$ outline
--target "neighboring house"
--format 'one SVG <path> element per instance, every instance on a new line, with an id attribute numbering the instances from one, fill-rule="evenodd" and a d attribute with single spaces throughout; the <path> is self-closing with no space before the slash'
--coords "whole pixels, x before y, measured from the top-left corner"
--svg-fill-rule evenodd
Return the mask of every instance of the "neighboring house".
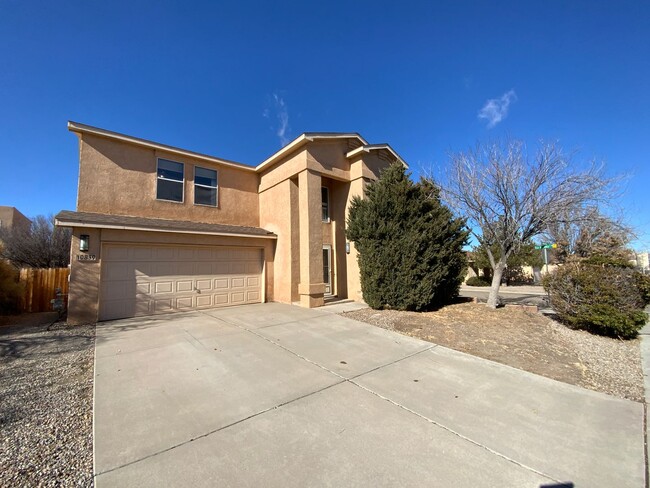
<path id="1" fill-rule="evenodd" d="M 4 229 L 21 228 L 26 231 L 28 231 L 31 225 L 31 220 L 29 219 L 14 207 L 6 206 L 0 206 L 0 228 Z"/>
<path id="2" fill-rule="evenodd" d="M 362 195 L 367 182 L 377 179 L 382 169 L 401 158 L 386 144 L 370 145 L 359 134 L 305 133 L 255 167 L 197 153 L 69 121 L 69 130 L 79 135 L 80 161 L 77 212 L 63 211 L 56 216 L 56 224 L 73 228 L 68 320 L 75 323 L 195 309 L 271 301 L 294 303 L 307 307 L 320 307 L 327 296 L 362 299 L 355 245 L 345 240 L 345 219 L 353 196 Z"/>
<path id="3" fill-rule="evenodd" d="M 645 274 L 648 274 L 650 271 L 650 253 L 646 251 L 647 252 L 636 252 L 635 250 L 633 259 L 630 260 L 631 264 L 637 268 Z"/>

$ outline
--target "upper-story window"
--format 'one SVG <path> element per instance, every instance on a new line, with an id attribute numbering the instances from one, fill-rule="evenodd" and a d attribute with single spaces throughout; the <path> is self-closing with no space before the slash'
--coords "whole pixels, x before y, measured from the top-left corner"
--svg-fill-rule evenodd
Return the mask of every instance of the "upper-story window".
<path id="1" fill-rule="evenodd" d="M 197 205 L 217 206 L 218 196 L 217 171 L 209 169 L 198 167 L 195 167 L 194 184 L 194 203 Z"/>
<path id="2" fill-rule="evenodd" d="M 326 186 L 321 188 L 322 202 L 322 222 L 330 222 L 330 218 L 329 197 L 329 190 Z"/>
<path id="3" fill-rule="evenodd" d="M 157 199 L 178 202 L 183 202 L 184 180 L 184 164 L 163 159 L 158 159 L 157 180 Z"/>

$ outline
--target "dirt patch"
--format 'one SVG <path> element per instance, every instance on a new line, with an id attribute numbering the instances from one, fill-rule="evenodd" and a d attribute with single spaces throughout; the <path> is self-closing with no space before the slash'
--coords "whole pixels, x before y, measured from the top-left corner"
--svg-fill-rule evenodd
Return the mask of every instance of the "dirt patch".
<path id="1" fill-rule="evenodd" d="M 564 382 L 639 402 L 643 401 L 644 391 L 641 365 L 639 339 L 624 341 L 596 336 L 584 331 L 572 330 L 538 313 L 524 310 L 519 307 L 507 307 L 494 310 L 478 303 L 460 303 L 447 306 L 437 311 L 422 313 L 365 309 L 346 313 L 342 315 L 437 344 Z"/>

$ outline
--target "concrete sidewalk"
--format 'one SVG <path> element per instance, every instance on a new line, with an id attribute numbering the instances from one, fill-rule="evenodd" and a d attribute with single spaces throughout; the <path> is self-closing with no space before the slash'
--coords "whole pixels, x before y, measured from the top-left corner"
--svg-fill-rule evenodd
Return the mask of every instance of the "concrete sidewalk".
<path id="1" fill-rule="evenodd" d="M 357 322 L 323 310 L 271 303 L 208 311 L 108 322 L 97 325 L 95 396 L 95 469 L 97 486 L 283 486 L 388 486 L 525 487 L 558 486 L 562 481 L 580 487 L 644 487 L 643 405 L 575 387 Z"/>

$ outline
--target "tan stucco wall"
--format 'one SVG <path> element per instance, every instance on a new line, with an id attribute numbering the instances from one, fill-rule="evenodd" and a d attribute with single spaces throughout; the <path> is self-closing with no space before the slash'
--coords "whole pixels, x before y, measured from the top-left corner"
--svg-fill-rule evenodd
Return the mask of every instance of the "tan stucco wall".
<path id="1" fill-rule="evenodd" d="M 258 175 L 252 172 L 196 159 L 170 154 L 163 151 L 112 140 L 85 133 L 80 139 L 80 168 L 77 207 L 78 211 L 201 222 L 248 226 L 259 226 Z M 184 203 L 156 200 L 157 178 L 157 157 L 184 163 Z M 213 207 L 194 205 L 194 166 L 218 170 L 218 207 Z"/>
<path id="2" fill-rule="evenodd" d="M 292 259 L 292 255 L 296 253 L 295 242 L 292 242 L 292 235 L 298 232 L 297 225 L 291 214 L 293 208 L 297 208 L 296 204 L 292 202 L 292 194 L 297 197 L 297 189 L 292 189 L 293 182 L 288 179 L 260 193 L 260 226 L 278 235 L 274 259 L 275 267 L 277 271 L 274 275 L 272 283 L 273 287 L 273 300 L 285 303 L 292 303 L 292 278 L 299 274 L 299 270 L 294 269 L 300 265 Z"/>
<path id="3" fill-rule="evenodd" d="M 284 158 L 274 165 L 260 174 L 260 180 L 259 191 L 262 192 L 286 180 L 295 176 L 307 167 L 307 150 L 301 149 L 289 154 Z"/>
<path id="4" fill-rule="evenodd" d="M 307 169 L 301 172 L 298 176 L 299 229 L 300 241 L 300 282 L 298 286 L 298 290 L 300 297 L 300 305 L 311 308 L 323 305 L 325 286 L 323 281 L 322 233 L 321 176 L 317 173 Z"/>
<path id="5" fill-rule="evenodd" d="M 68 322 L 74 324 L 97 322 L 99 307 L 99 292 L 101 269 L 101 244 L 118 242 L 127 243 L 173 245 L 183 245 L 249 247 L 259 248 L 263 250 L 265 283 L 265 301 L 273 301 L 274 257 L 275 240 L 266 239 L 167 233 L 85 228 L 74 228 L 71 249 L 71 271 L 68 310 Z M 88 253 L 80 253 L 79 248 L 79 237 L 82 233 L 90 236 L 90 244 Z M 97 257 L 97 261 L 78 261 L 77 256 L 81 254 L 93 254 Z"/>
<path id="6" fill-rule="evenodd" d="M 345 182 L 330 181 L 330 213 L 332 221 L 331 226 L 332 240 L 331 238 L 332 250 L 333 272 L 332 280 L 334 287 L 333 292 L 340 298 L 348 298 L 348 289 L 347 260 L 350 256 L 346 254 L 345 246 L 346 240 L 345 235 L 346 207 L 349 190 L 349 183 Z"/>
<path id="7" fill-rule="evenodd" d="M 360 277 L 360 273 L 357 256 L 358 256 L 354 243 L 350 241 L 350 253 L 346 255 L 347 291 L 348 298 L 358 301 L 363 300 Z M 357 195 L 363 195 L 366 183 L 363 178 L 359 178 L 349 183 L 346 199 L 345 214 L 347 218 L 353 197 Z"/>
<path id="8" fill-rule="evenodd" d="M 72 324 L 93 323 L 97 321 L 98 315 L 99 286 L 101 255 L 101 229 L 83 228 L 74 228 L 71 244 L 69 288 L 68 313 L 67 321 Z M 79 251 L 79 236 L 83 234 L 89 235 L 89 250 L 86 254 Z M 96 255 L 96 261 L 78 261 L 78 255 Z"/>

